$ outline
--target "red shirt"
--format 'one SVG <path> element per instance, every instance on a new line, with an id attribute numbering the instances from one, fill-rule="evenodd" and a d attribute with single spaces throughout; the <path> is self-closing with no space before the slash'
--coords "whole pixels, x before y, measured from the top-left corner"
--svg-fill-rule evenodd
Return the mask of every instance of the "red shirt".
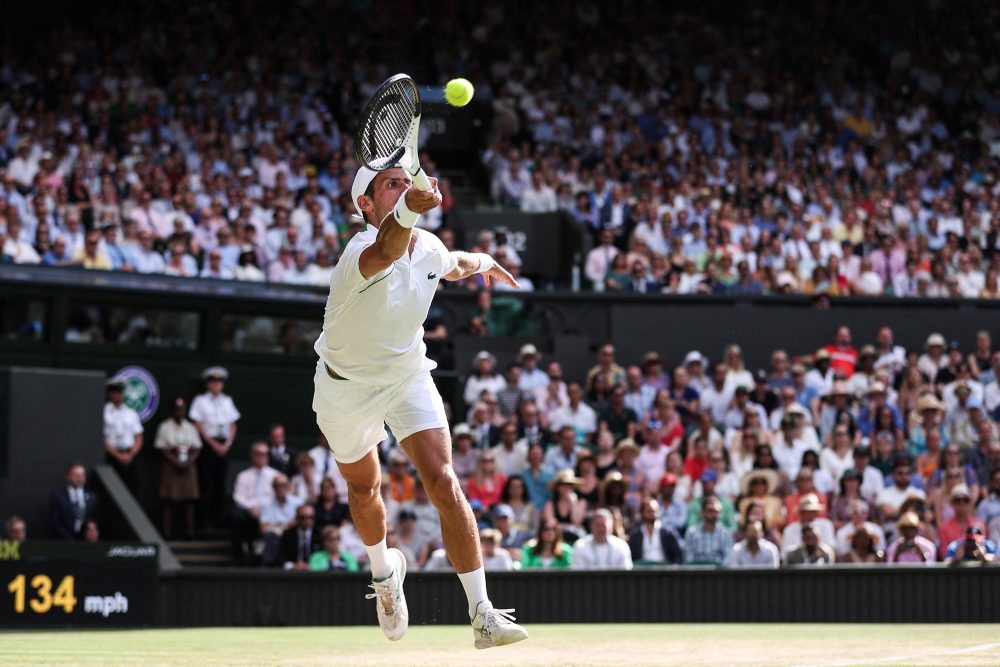
<path id="1" fill-rule="evenodd" d="M 475 499 L 479 499 L 483 504 L 484 509 L 488 509 L 500 502 L 503 489 L 506 482 L 506 477 L 501 474 L 497 474 L 492 489 L 480 488 L 474 476 L 469 478 L 467 485 L 467 495 L 470 500 Z"/>
<path id="2" fill-rule="evenodd" d="M 687 458 L 684 465 L 684 473 L 694 482 L 700 480 L 702 473 L 708 468 L 709 462 L 707 458 L 697 458 L 692 456 Z"/>
<path id="3" fill-rule="evenodd" d="M 846 378 L 850 378 L 855 371 L 858 355 L 857 349 L 853 347 L 842 348 L 835 344 L 830 344 L 822 348 L 829 352 L 831 356 L 831 367 L 835 372 L 839 372 L 844 374 Z"/>

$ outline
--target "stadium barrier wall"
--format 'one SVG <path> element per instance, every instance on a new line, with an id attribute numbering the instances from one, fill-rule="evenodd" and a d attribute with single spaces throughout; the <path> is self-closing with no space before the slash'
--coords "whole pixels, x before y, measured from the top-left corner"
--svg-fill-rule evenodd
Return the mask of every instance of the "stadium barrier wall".
<path id="1" fill-rule="evenodd" d="M 779 570 L 725 570 L 710 568 L 646 569 L 627 572 L 520 572 L 488 574 L 491 597 L 504 607 L 516 607 L 518 620 L 525 623 L 682 622 L 801 622 L 1000 623 L 1000 568 L 896 567 L 837 566 L 826 568 L 794 568 Z M 374 621 L 373 604 L 363 598 L 370 580 L 367 574 L 325 574 L 256 570 L 189 568 L 161 575 L 159 585 L 160 625 L 168 627 L 337 625 L 371 625 Z M 407 598 L 412 624 L 468 622 L 464 595 L 455 574 L 416 572 L 407 575 Z"/>

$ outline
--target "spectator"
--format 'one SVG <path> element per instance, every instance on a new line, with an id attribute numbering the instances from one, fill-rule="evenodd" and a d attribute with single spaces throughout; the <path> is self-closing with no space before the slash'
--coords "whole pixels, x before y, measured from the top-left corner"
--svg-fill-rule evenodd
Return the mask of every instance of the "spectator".
<path id="1" fill-rule="evenodd" d="M 218 526 L 222 524 L 225 507 L 225 485 L 229 453 L 236 435 L 237 423 L 241 416 L 230 397 L 223 392 L 225 382 L 228 378 L 228 370 L 218 366 L 211 366 L 201 374 L 206 384 L 206 392 L 196 397 L 192 402 L 188 416 L 194 423 L 204 444 L 199 465 L 200 490 L 203 504 L 203 520 L 207 526 Z"/>
<path id="2" fill-rule="evenodd" d="M 512 363 L 507 366 L 505 374 L 505 387 L 498 391 L 496 395 L 501 416 L 506 419 L 510 419 L 515 416 L 515 412 L 524 394 L 519 385 L 522 368 L 516 363 Z"/>
<path id="3" fill-rule="evenodd" d="M 496 470 L 505 477 L 519 473 L 528 467 L 527 458 L 528 446 L 526 442 L 518 440 L 517 424 L 513 421 L 508 421 L 501 426 L 500 433 L 500 444 L 494 447 L 490 451 L 496 462 Z"/>
<path id="4" fill-rule="evenodd" d="M 571 425 L 563 425 L 557 431 L 555 446 L 549 448 L 544 457 L 544 467 L 552 474 L 565 469 L 575 469 L 578 455 L 585 450 L 577 445 L 576 431 Z"/>
<path id="5" fill-rule="evenodd" d="M 85 467 L 79 463 L 72 463 L 67 470 L 66 485 L 52 492 L 50 496 L 49 518 L 50 530 L 59 539 L 67 541 L 82 539 L 82 528 L 87 521 L 96 521 L 99 515 L 97 495 L 84 488 L 87 476 Z"/>
<path id="6" fill-rule="evenodd" d="M 777 546 L 765 538 L 763 526 L 760 521 L 751 521 L 746 526 L 744 539 L 734 544 L 725 562 L 726 567 L 740 568 L 745 567 L 777 569 L 780 565 L 780 554 Z"/>
<path id="7" fill-rule="evenodd" d="M 579 383 L 571 382 L 567 384 L 568 403 L 554 410 L 549 417 L 551 429 L 556 432 L 568 426 L 573 429 L 576 443 L 582 446 L 591 442 L 598 426 L 596 411 L 583 401 L 583 390 Z"/>
<path id="8" fill-rule="evenodd" d="M 741 498 L 739 502 L 739 516 L 746 516 L 748 507 L 754 503 L 760 504 L 763 510 L 763 515 L 767 525 L 779 527 L 784 526 L 785 520 L 782 510 L 782 501 L 775 495 L 781 480 L 775 471 L 764 468 L 752 470 L 745 475 L 741 481 Z"/>
<path id="9" fill-rule="evenodd" d="M 182 509 L 186 539 L 194 539 L 195 527 L 195 502 L 200 498 L 196 463 L 201 451 L 202 444 L 195 425 L 186 419 L 187 402 L 178 395 L 171 403 L 171 418 L 160 423 L 153 446 L 162 453 L 164 460 L 162 468 L 159 494 L 162 504 L 162 528 L 164 537 L 169 540 L 173 530 L 173 509 Z"/>
<path id="10" fill-rule="evenodd" d="M 614 346 L 608 343 L 601 346 L 598 355 L 598 363 L 588 371 L 586 379 L 586 386 L 589 391 L 593 386 L 595 377 L 599 374 L 603 376 L 607 387 L 613 387 L 624 383 L 625 377 L 625 370 L 615 362 L 615 350 Z"/>
<path id="11" fill-rule="evenodd" d="M 719 524 L 725 529 L 733 533 L 737 527 L 736 511 L 732 501 L 728 497 L 718 494 L 716 488 L 718 481 L 718 475 L 715 470 L 707 470 L 700 476 L 701 494 L 694 498 L 688 503 L 688 521 L 687 526 L 688 532 L 698 524 L 704 514 L 703 505 L 706 499 L 713 498 L 720 506 L 720 516 L 718 520 Z"/>
<path id="12" fill-rule="evenodd" d="M 335 482 L 329 477 L 324 477 L 320 483 L 318 497 L 314 504 L 315 522 L 315 530 L 321 530 L 327 526 L 340 526 L 344 520 L 350 518 L 350 511 L 348 505 L 340 501 L 337 492 Z"/>
<path id="13" fill-rule="evenodd" d="M 826 518 L 827 514 L 827 502 L 825 494 L 817 490 L 813 482 L 813 471 L 809 468 L 802 468 L 795 477 L 795 492 L 785 497 L 785 512 L 786 520 L 790 523 L 798 522 L 798 506 L 801 499 L 806 495 L 811 495 L 816 497 L 822 508 L 818 516 Z"/>
<path id="14" fill-rule="evenodd" d="M 528 455 L 528 466 L 522 474 L 528 496 L 537 512 L 541 512 L 549 495 L 548 490 L 548 484 L 554 475 L 544 462 L 545 451 L 539 443 L 529 446 Z"/>
<path id="15" fill-rule="evenodd" d="M 521 373 L 518 383 L 518 388 L 523 392 L 532 394 L 537 398 L 549 382 L 549 376 L 537 366 L 542 359 L 536 347 L 531 342 L 520 347 L 518 360 L 521 368 Z"/>
<path id="16" fill-rule="evenodd" d="M 514 566 L 511 555 L 500 545 L 502 537 L 499 531 L 492 528 L 488 528 L 480 531 L 480 540 L 482 552 L 482 556 L 484 568 L 488 571 L 509 571 L 514 569 Z"/>
<path id="17" fill-rule="evenodd" d="M 294 524 L 285 529 L 281 535 L 277 562 L 282 563 L 285 570 L 311 570 L 311 556 L 327 546 L 321 543 L 319 532 L 315 525 L 315 509 L 310 505 L 299 505 L 296 510 Z"/>
<path id="18" fill-rule="evenodd" d="M 821 540 L 818 529 L 808 522 L 801 525 L 801 544 L 789 550 L 786 554 L 786 565 L 829 565 L 834 563 L 836 559 L 833 549 Z"/>
<path id="19" fill-rule="evenodd" d="M 272 481 L 273 496 L 268 503 L 261 507 L 259 521 L 259 528 L 263 543 L 263 549 L 261 555 L 262 563 L 266 566 L 276 565 L 280 562 L 282 537 L 287 529 L 295 527 L 297 520 L 298 502 L 289 493 L 290 484 L 288 478 L 279 472 Z"/>
<path id="20" fill-rule="evenodd" d="M 898 457 L 894 463 L 891 475 L 891 485 L 887 486 L 880 491 L 876 497 L 875 502 L 879 509 L 883 521 L 890 522 L 898 518 L 902 504 L 908 497 L 915 496 L 926 500 L 926 495 L 923 490 L 912 486 L 910 462 L 908 458 Z"/>
<path id="21" fill-rule="evenodd" d="M 20 516 L 12 515 L 4 522 L 4 540 L 19 543 L 25 542 L 27 538 L 27 532 L 26 523 Z"/>
<path id="22" fill-rule="evenodd" d="M 835 542 L 831 544 L 839 558 L 850 551 L 852 536 L 859 530 L 864 530 L 871 536 L 870 545 L 877 550 L 883 550 L 887 544 L 885 534 L 882 528 L 869 520 L 869 504 L 863 500 L 857 499 L 850 503 L 849 521 L 837 529 Z"/>
<path id="23" fill-rule="evenodd" d="M 950 565 L 969 564 L 991 564 L 996 562 L 996 546 L 994 542 L 985 538 L 983 527 L 975 524 L 968 526 L 963 538 L 956 539 L 949 544 L 945 553 L 945 559 Z"/>
<path id="24" fill-rule="evenodd" d="M 475 473 L 468 481 L 466 492 L 469 499 L 479 499 L 485 509 L 491 508 L 499 502 L 506 482 L 506 477 L 497 470 L 496 459 L 491 449 L 480 452 Z"/>
<path id="25" fill-rule="evenodd" d="M 832 522 L 828 519 L 820 518 L 819 513 L 824 509 L 815 494 L 807 494 L 801 498 L 798 508 L 799 512 L 799 521 L 787 523 L 782 535 L 782 544 L 785 554 L 802 544 L 802 527 L 808 524 L 818 533 L 823 544 L 828 546 L 832 555 L 833 553 L 832 546 L 835 542 L 835 535 Z M 827 562 L 834 562 L 832 558 Z"/>
<path id="26" fill-rule="evenodd" d="M 521 555 L 521 569 L 569 569 L 574 560 L 574 551 L 572 546 L 563 542 L 562 533 L 555 519 L 543 518 L 540 522 L 536 538 L 526 543 Z"/>
<path id="27" fill-rule="evenodd" d="M 321 529 L 321 549 L 314 551 L 309 559 L 308 570 L 316 572 L 341 571 L 356 572 L 360 570 L 359 564 L 354 556 L 341 548 L 340 539 L 340 529 L 333 525 L 327 525 Z"/>
<path id="28" fill-rule="evenodd" d="M 904 512 L 895 524 L 899 535 L 889 546 L 886 555 L 886 561 L 890 563 L 898 563 L 931 564 L 935 562 L 937 549 L 933 542 L 918 534 L 921 524 L 919 516 L 914 512 Z"/>
<path id="29" fill-rule="evenodd" d="M 664 372 L 663 368 L 665 361 L 656 351 L 646 352 L 642 358 L 641 367 L 643 378 L 643 383 L 654 389 L 654 393 L 659 390 L 668 388 L 669 384 L 669 379 Z"/>
<path id="30" fill-rule="evenodd" d="M 285 441 L 285 428 L 280 424 L 272 424 L 269 430 L 268 442 L 269 446 L 269 466 L 290 478 L 296 474 L 297 470 L 296 463 L 298 454 L 298 450 L 288 447 Z"/>
<path id="31" fill-rule="evenodd" d="M 630 570 L 634 567 L 628 543 L 609 532 L 614 521 L 610 511 L 604 509 L 598 509 L 593 514 L 590 525 L 590 534 L 578 540 L 574 545 L 572 560 L 572 569 L 605 570 Z"/>
<path id="32" fill-rule="evenodd" d="M 143 444 L 143 427 L 138 414 L 129 406 L 124 404 L 125 381 L 119 378 L 112 378 L 106 382 L 108 401 L 104 407 L 104 447 L 107 461 L 115 470 L 132 493 L 137 493 L 138 477 L 133 462 Z"/>
<path id="33" fill-rule="evenodd" d="M 532 534 L 536 526 L 540 512 L 533 502 L 524 479 L 521 475 L 513 475 L 507 478 L 501 497 L 501 504 L 512 512 L 512 526 Z"/>
<path id="34" fill-rule="evenodd" d="M 496 359 L 492 354 L 484 350 L 478 353 L 473 361 L 474 374 L 467 379 L 463 395 L 466 405 L 471 406 L 479 400 L 483 392 L 486 391 L 495 396 L 507 386 L 505 379 L 495 371 Z"/>
<path id="35" fill-rule="evenodd" d="M 493 523 L 500 536 L 499 546 L 507 551 L 515 562 L 520 562 L 521 548 L 532 536 L 531 532 L 520 527 L 522 523 L 517 520 L 517 514 L 511 506 L 505 503 L 500 503 L 493 509 Z"/>
<path id="36" fill-rule="evenodd" d="M 473 449 L 473 433 L 467 424 L 461 423 L 454 427 L 452 433 L 453 455 L 453 468 L 461 483 L 467 483 L 468 479 L 474 474 L 479 454 L 478 450 Z"/>
<path id="37" fill-rule="evenodd" d="M 409 473 L 410 461 L 402 450 L 396 449 L 390 457 L 390 467 L 388 475 L 392 498 L 398 503 L 403 503 L 414 499 L 415 477 Z"/>
<path id="38" fill-rule="evenodd" d="M 415 482 L 413 499 L 402 503 L 400 510 L 405 510 L 413 514 L 416 518 L 416 525 L 415 529 L 416 535 L 413 545 L 414 550 L 419 554 L 425 547 L 430 551 L 430 546 L 436 543 L 441 537 L 441 524 L 440 517 L 435 507 L 430 501 L 421 479 L 417 477 Z"/>
<path id="39" fill-rule="evenodd" d="M 1000 517 L 1000 467 L 993 468 L 990 479 L 989 495 L 979 503 L 976 512 L 976 518 L 985 525 L 989 526 L 998 517 Z"/>
<path id="40" fill-rule="evenodd" d="M 251 466 L 237 475 L 235 482 L 233 494 L 234 507 L 231 525 L 232 531 L 234 562 L 247 564 L 251 556 L 256 554 L 247 547 L 259 537 L 259 524 L 263 508 L 269 506 L 274 496 L 273 483 L 279 472 L 268 466 L 268 445 L 262 441 L 251 445 Z"/>
<path id="41" fill-rule="evenodd" d="M 311 505 L 315 504 L 319 496 L 321 484 L 324 478 L 320 477 L 315 470 L 315 463 L 311 455 L 307 452 L 299 452 L 296 457 L 296 467 L 298 471 L 291 480 L 290 492 L 301 505 Z"/>
<path id="42" fill-rule="evenodd" d="M 869 465 L 871 458 L 870 451 L 870 447 L 866 445 L 860 445 L 855 447 L 853 451 L 854 468 L 861 476 L 862 480 L 860 490 L 861 496 L 870 503 L 875 503 L 877 495 L 881 492 L 885 485 L 884 476 L 879 470 Z"/>
<path id="43" fill-rule="evenodd" d="M 315 475 L 321 479 L 330 478 L 334 483 L 338 499 L 342 502 L 347 502 L 347 484 L 337 465 L 325 436 L 321 432 L 317 437 L 317 445 L 312 448 L 308 452 L 314 463 L 315 469 Z"/>
<path id="44" fill-rule="evenodd" d="M 685 535 L 684 556 L 684 564 L 711 564 L 720 565 L 724 563 L 733 547 L 732 532 L 718 524 L 722 507 L 717 496 L 707 496 L 704 500 L 701 510 L 701 523 L 689 528 Z"/>
<path id="45" fill-rule="evenodd" d="M 602 293 L 606 287 L 606 282 L 611 272 L 614 262 L 620 251 L 614 244 L 615 238 L 614 231 L 607 227 L 603 227 L 598 235 L 600 243 L 589 251 L 585 263 L 584 274 L 591 281 L 593 290 Z"/>
<path id="46" fill-rule="evenodd" d="M 576 539 L 584 533 L 583 522 L 587 507 L 586 502 L 580 499 L 576 492 L 580 479 L 574 476 L 572 469 L 563 469 L 558 472 L 548 484 L 551 494 L 549 499 L 545 504 L 542 516 L 556 520 L 564 534 L 564 539 L 571 543 L 575 543 Z"/>
<path id="47" fill-rule="evenodd" d="M 631 559 L 633 563 L 661 563 L 680 564 L 683 560 L 683 555 L 680 537 L 673 526 L 661 522 L 662 515 L 659 504 L 655 499 L 649 499 L 642 502 L 640 506 L 639 514 L 641 521 L 639 525 L 630 535 L 628 542 L 631 553 Z"/>
<path id="48" fill-rule="evenodd" d="M 985 534 L 985 525 L 975 517 L 969 488 L 964 484 L 958 484 L 951 491 L 949 498 L 954 514 L 950 519 L 940 524 L 938 528 L 940 541 L 939 555 L 943 561 L 946 557 L 946 553 L 953 542 L 963 537 L 970 526 L 978 526 L 981 530 L 980 536 Z"/>

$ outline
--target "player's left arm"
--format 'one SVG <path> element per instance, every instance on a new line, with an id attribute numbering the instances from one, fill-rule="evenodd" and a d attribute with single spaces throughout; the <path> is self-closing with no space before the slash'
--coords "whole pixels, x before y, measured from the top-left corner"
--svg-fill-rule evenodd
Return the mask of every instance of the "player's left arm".
<path id="1" fill-rule="evenodd" d="M 490 287 L 498 282 L 503 282 L 519 290 L 520 286 L 510 273 L 496 262 L 490 255 L 483 253 L 471 253 L 460 251 L 454 251 L 450 253 L 457 265 L 452 271 L 441 277 L 445 280 L 454 281 L 463 279 L 479 273 L 483 274 L 486 287 Z"/>

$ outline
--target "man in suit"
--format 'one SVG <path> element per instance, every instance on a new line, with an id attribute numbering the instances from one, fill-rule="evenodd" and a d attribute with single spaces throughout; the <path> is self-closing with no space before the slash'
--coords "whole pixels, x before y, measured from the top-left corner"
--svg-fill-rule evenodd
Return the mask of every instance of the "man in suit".
<path id="1" fill-rule="evenodd" d="M 802 543 L 788 552 L 786 558 L 786 565 L 832 565 L 835 561 L 835 554 L 833 549 L 828 545 L 822 542 L 817 528 L 808 523 L 801 526 L 801 533 Z"/>
<path id="2" fill-rule="evenodd" d="M 652 293 L 659 293 L 662 286 L 659 282 L 650 278 L 647 273 L 646 267 L 639 261 L 633 262 L 629 281 L 625 284 L 625 291 L 628 293 L 637 293 L 641 294 Z"/>
<path id="3" fill-rule="evenodd" d="M 298 508 L 296 514 L 296 524 L 283 532 L 280 541 L 278 562 L 283 563 L 284 569 L 308 570 L 311 555 L 322 547 L 319 531 L 314 529 L 315 511 L 311 505 L 303 505 Z"/>
<path id="4" fill-rule="evenodd" d="M 270 430 L 269 437 L 269 466 L 285 475 L 290 479 L 297 473 L 296 459 L 298 455 L 298 450 L 288 447 L 285 441 L 285 430 L 282 424 L 273 424 Z"/>
<path id="5" fill-rule="evenodd" d="M 66 478 L 66 485 L 54 491 L 50 498 L 50 528 L 58 538 L 69 541 L 78 539 L 82 526 L 88 521 L 97 521 L 98 513 L 98 500 L 96 495 L 84 488 L 86 481 L 86 469 L 81 463 L 74 463 L 69 466 Z"/>
<path id="6" fill-rule="evenodd" d="M 662 563 L 679 564 L 683 562 L 683 553 L 680 539 L 672 526 L 661 523 L 659 502 L 654 499 L 647 499 L 641 503 L 640 508 L 641 523 L 632 533 L 629 538 L 629 544 L 633 562 L 641 561 Z"/>

